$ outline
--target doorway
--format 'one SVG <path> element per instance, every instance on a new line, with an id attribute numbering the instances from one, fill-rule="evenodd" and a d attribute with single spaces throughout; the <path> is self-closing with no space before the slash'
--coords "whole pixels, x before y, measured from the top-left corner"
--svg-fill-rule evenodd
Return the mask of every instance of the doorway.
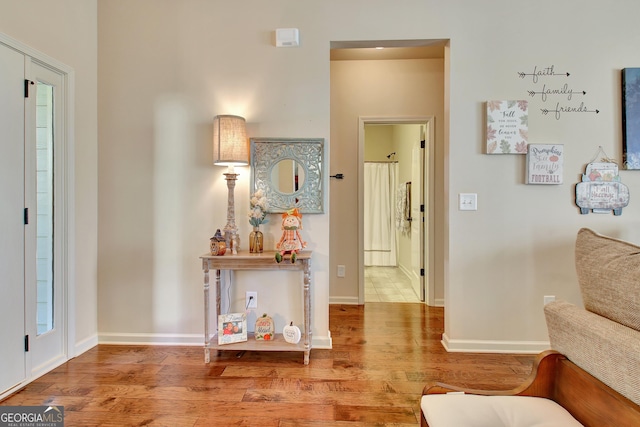
<path id="1" fill-rule="evenodd" d="M 364 304 L 364 268 L 362 219 L 364 206 L 362 186 L 364 156 L 363 135 L 364 119 L 377 121 L 382 124 L 425 123 L 433 117 L 428 133 L 432 138 L 432 146 L 427 148 L 436 154 L 429 157 L 430 173 L 437 178 L 429 181 L 428 197 L 437 200 L 437 204 L 427 200 L 425 216 L 433 220 L 427 225 L 429 238 L 424 244 L 425 282 L 423 299 L 428 305 L 443 306 L 446 256 L 447 168 L 447 106 L 448 40 L 431 40 L 359 41 L 331 41 L 331 135 L 330 166 L 332 175 L 339 173 L 341 179 L 332 180 L 330 196 L 330 304 Z"/>
<path id="2" fill-rule="evenodd" d="M 429 296 L 434 294 L 433 271 L 433 184 L 434 116 L 405 118 L 363 117 L 359 118 L 359 177 L 358 200 L 364 201 L 359 208 L 360 230 L 359 236 L 360 268 L 359 292 L 361 303 L 374 302 L 429 302 Z M 369 181 L 370 170 L 375 171 L 375 180 Z M 370 197 L 374 200 L 382 198 L 382 202 L 368 202 Z M 380 185 L 375 191 L 371 191 L 374 185 Z M 384 176 L 382 185 L 377 182 Z M 389 178 L 385 175 L 390 170 Z"/>

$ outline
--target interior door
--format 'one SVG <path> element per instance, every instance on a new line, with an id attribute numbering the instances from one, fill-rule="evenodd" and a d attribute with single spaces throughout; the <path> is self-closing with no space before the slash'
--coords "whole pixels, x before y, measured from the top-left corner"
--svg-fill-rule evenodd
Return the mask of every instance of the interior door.
<path id="1" fill-rule="evenodd" d="M 25 202 L 30 214 L 25 236 L 25 265 L 26 325 L 30 345 L 28 360 L 30 375 L 37 376 L 62 362 L 66 357 L 64 313 L 65 290 L 62 273 L 64 259 L 62 241 L 64 212 L 61 207 L 65 204 L 59 202 L 62 198 L 63 156 L 58 152 L 62 138 L 64 98 L 62 94 L 64 79 L 58 71 L 30 58 L 26 66 L 29 94 L 27 101 L 25 147 L 25 187 L 26 191 Z"/>
<path id="2" fill-rule="evenodd" d="M 9 389 L 23 381 L 26 377 L 25 344 L 25 333 L 24 254 L 24 84 L 24 55 L 0 43 L 0 126 L 2 138 L 0 143 L 0 296 L 0 392 Z"/>
<path id="3" fill-rule="evenodd" d="M 411 280 L 414 291 L 419 297 L 421 301 L 425 301 L 424 284 L 424 210 L 423 182 L 424 172 L 424 150 L 419 136 L 417 134 L 412 146 L 412 154 L 411 201 L 411 246 L 411 265 L 412 269 Z"/>

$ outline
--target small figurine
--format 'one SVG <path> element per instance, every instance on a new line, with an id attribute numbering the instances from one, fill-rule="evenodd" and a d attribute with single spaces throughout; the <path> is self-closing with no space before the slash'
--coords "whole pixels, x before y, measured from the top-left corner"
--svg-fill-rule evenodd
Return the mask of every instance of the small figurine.
<path id="1" fill-rule="evenodd" d="M 218 228 L 214 236 L 210 238 L 210 252 L 212 256 L 221 256 L 225 254 L 226 250 L 226 245 L 225 240 L 221 232 Z"/>
<path id="2" fill-rule="evenodd" d="M 306 246 L 306 242 L 303 241 L 299 231 L 302 229 L 302 215 L 296 207 L 282 214 L 282 227 L 283 233 L 281 238 L 276 245 L 276 252 L 275 256 L 276 262 L 280 263 L 282 260 L 285 253 L 291 253 L 291 263 L 295 263 L 297 256 L 296 254 Z"/>

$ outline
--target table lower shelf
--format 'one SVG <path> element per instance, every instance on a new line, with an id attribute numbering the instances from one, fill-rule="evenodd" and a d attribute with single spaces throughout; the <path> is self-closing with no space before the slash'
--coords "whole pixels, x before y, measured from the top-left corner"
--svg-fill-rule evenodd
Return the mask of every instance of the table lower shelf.
<path id="1" fill-rule="evenodd" d="M 296 344 L 286 342 L 282 334 L 275 334 L 274 339 L 270 340 L 255 340 L 253 333 L 248 333 L 247 335 L 248 340 L 245 342 L 226 344 L 219 345 L 217 334 L 212 336 L 210 345 L 212 350 L 224 351 L 228 350 L 235 351 L 241 350 L 250 351 L 293 351 L 304 352 L 305 350 L 304 342 L 302 340 Z"/>

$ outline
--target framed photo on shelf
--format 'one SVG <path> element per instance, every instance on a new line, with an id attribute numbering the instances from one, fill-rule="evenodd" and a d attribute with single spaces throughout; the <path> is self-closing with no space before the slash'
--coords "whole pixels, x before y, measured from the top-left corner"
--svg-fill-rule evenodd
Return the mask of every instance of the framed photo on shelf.
<path id="1" fill-rule="evenodd" d="M 218 345 L 228 344 L 247 341 L 247 324 L 246 313 L 231 313 L 218 316 Z"/>

